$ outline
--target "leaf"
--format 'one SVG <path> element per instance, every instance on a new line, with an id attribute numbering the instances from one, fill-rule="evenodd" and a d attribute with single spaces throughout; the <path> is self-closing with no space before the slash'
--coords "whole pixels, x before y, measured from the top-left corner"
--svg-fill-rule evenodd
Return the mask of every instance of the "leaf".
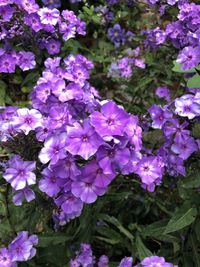
<path id="1" fill-rule="evenodd" d="M 195 220 L 197 213 L 197 212 L 196 208 L 190 207 L 187 206 L 189 205 L 183 205 L 173 216 L 170 220 L 165 229 L 164 234 L 169 234 L 167 233 L 175 232 L 184 228 L 189 225 Z"/>
<path id="2" fill-rule="evenodd" d="M 139 259 L 142 260 L 146 257 L 148 257 L 153 255 L 151 251 L 145 246 L 142 240 L 139 235 L 137 235 L 136 240 L 136 245 L 139 256 Z"/>
<path id="3" fill-rule="evenodd" d="M 162 235 L 165 229 L 168 222 L 168 220 L 160 220 L 162 221 L 158 221 L 149 225 L 143 228 L 145 229 L 142 230 L 142 234 L 145 238 L 145 236 L 149 236 L 156 237 Z"/>
<path id="4" fill-rule="evenodd" d="M 70 237 L 65 236 L 62 232 L 62 234 L 60 233 L 61 234 L 56 233 L 53 233 L 49 234 L 44 234 L 39 236 L 39 240 L 38 247 L 45 247 L 49 246 L 49 244 L 53 245 L 57 245 L 62 244 L 71 239 L 70 238 Z"/>
<path id="5" fill-rule="evenodd" d="M 183 188 L 189 189 L 193 188 L 197 188 L 200 187 L 200 173 L 198 172 L 199 173 L 189 174 L 191 175 L 187 176 L 187 180 L 185 179 L 184 178 L 184 183 L 182 184 Z"/>
<path id="6" fill-rule="evenodd" d="M 180 73 L 195 73 L 196 72 L 195 68 L 187 69 L 189 70 L 182 70 L 181 68 L 181 64 L 177 63 L 175 59 L 173 62 L 174 66 L 173 65 L 172 71 Z"/>
<path id="7" fill-rule="evenodd" d="M 200 76 L 197 74 L 192 77 L 193 78 L 188 79 L 187 86 L 190 88 L 199 88 L 200 86 Z"/>
<path id="8" fill-rule="evenodd" d="M 6 92 L 6 88 L 7 86 L 5 82 L 4 84 L 4 82 L 0 80 L 0 106 L 3 106 L 5 103 Z"/>
<path id="9" fill-rule="evenodd" d="M 109 216 L 104 214 L 100 216 L 102 220 L 106 221 L 114 225 L 118 228 L 121 233 L 122 233 L 131 240 L 135 239 L 134 238 L 134 236 L 123 226 L 122 225 L 115 217 L 111 216 Z"/>

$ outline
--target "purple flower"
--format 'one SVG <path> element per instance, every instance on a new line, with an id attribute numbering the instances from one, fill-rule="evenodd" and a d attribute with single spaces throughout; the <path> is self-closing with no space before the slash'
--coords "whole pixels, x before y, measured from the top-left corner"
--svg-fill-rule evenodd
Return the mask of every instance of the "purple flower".
<path id="1" fill-rule="evenodd" d="M 0 56 L 0 72 L 5 73 L 14 73 L 15 71 L 16 66 L 16 62 L 12 55 L 10 54 L 6 54 L 6 53 Z"/>
<path id="2" fill-rule="evenodd" d="M 61 6 L 61 1 L 59 0 L 42 0 L 43 4 L 49 8 L 51 9 L 56 8 L 62 7 Z"/>
<path id="3" fill-rule="evenodd" d="M 64 212 L 64 213 L 68 215 L 73 214 L 77 214 L 79 216 L 81 212 L 83 207 L 83 203 L 79 197 L 76 197 L 70 193 L 62 193 L 55 201 L 56 205 L 61 207 L 61 208 Z"/>
<path id="4" fill-rule="evenodd" d="M 131 116 L 129 121 L 127 125 L 126 126 L 126 131 L 128 138 L 129 136 L 130 144 L 133 145 L 134 145 L 135 151 L 140 151 L 142 146 L 142 129 L 139 125 L 138 127 L 138 117 L 136 116 Z"/>
<path id="5" fill-rule="evenodd" d="M 188 119 L 192 119 L 200 115 L 200 100 L 196 101 L 194 95 L 188 94 L 186 94 L 175 100 L 175 108 L 176 106 L 175 112 L 180 116 L 184 117 L 188 117 Z"/>
<path id="6" fill-rule="evenodd" d="M 2 18 L 4 22 L 6 22 L 10 21 L 10 20 L 12 17 L 15 10 L 16 9 L 8 5 L 4 5 L 6 6 L 0 6 L 0 18 Z"/>
<path id="7" fill-rule="evenodd" d="M 8 252 L 7 248 L 1 248 L 0 251 L 0 266 L 3 267 L 11 267 L 12 265 L 12 263 L 9 251 Z"/>
<path id="8" fill-rule="evenodd" d="M 104 173 L 104 171 L 99 165 L 97 161 L 93 160 L 85 165 L 81 176 L 89 179 L 94 180 L 94 184 L 99 187 L 106 188 L 111 182 L 115 177 L 116 176 L 114 172 L 107 173 L 109 172 Z"/>
<path id="9" fill-rule="evenodd" d="M 24 23 L 30 27 L 36 32 L 40 31 L 42 28 L 42 23 L 40 22 L 40 18 L 38 14 L 36 13 L 32 13 L 34 14 L 29 14 L 25 15 L 24 19 Z"/>
<path id="10" fill-rule="evenodd" d="M 165 86 L 161 87 L 158 87 L 156 90 L 156 95 L 160 98 L 162 98 L 166 100 L 166 101 L 170 101 L 170 90 Z"/>
<path id="11" fill-rule="evenodd" d="M 34 191 L 29 188 L 30 187 L 25 187 L 25 188 L 21 190 L 15 191 L 13 198 L 13 203 L 17 206 L 21 206 L 24 199 L 26 199 L 27 202 L 30 202 L 35 199 L 35 195 Z"/>
<path id="12" fill-rule="evenodd" d="M 50 137 L 45 141 L 44 146 L 40 152 L 39 157 L 40 161 L 44 164 L 48 163 L 50 160 L 50 164 L 54 165 L 55 164 L 60 160 L 58 159 L 64 159 L 66 156 L 65 147 L 66 149 L 66 133 L 60 133 L 62 134 L 55 135 Z"/>
<path id="13" fill-rule="evenodd" d="M 23 189 L 28 185 L 32 185 L 36 183 L 36 177 L 34 173 L 32 172 L 34 171 L 36 167 L 36 163 L 33 161 L 23 161 L 19 156 L 15 156 L 7 163 L 9 163 L 9 167 L 8 167 L 3 175 L 4 179 L 11 184 L 11 185 L 15 190 L 19 190 Z"/>
<path id="14" fill-rule="evenodd" d="M 131 154 L 129 149 L 127 148 L 120 147 L 120 145 L 114 145 L 113 147 L 108 145 L 106 145 L 100 147 L 97 153 L 97 158 L 99 166 L 103 169 L 104 173 L 105 174 L 109 174 L 117 172 L 120 172 L 124 167 L 124 166 L 128 164 L 131 158 Z"/>
<path id="15" fill-rule="evenodd" d="M 56 173 L 52 170 L 48 168 L 45 168 L 42 172 L 42 178 L 39 182 L 39 189 L 43 192 L 45 192 L 48 196 L 52 197 L 56 196 L 59 193 L 60 189 L 59 183 L 59 179 Z"/>
<path id="16" fill-rule="evenodd" d="M 72 182 L 72 188 L 71 186 L 72 194 L 77 197 L 78 197 L 85 203 L 91 203 L 95 202 L 98 196 L 102 196 L 105 193 L 106 189 L 106 188 L 99 187 L 95 185 L 93 177 L 84 177 L 79 180 L 74 182 Z"/>
<path id="17" fill-rule="evenodd" d="M 75 259 L 71 260 L 70 265 L 70 267 L 77 267 L 79 266 L 90 267 L 94 266 L 95 262 L 95 256 L 94 258 L 91 248 L 92 247 L 88 244 L 81 243 L 81 250 L 78 254 Z"/>
<path id="18" fill-rule="evenodd" d="M 200 49 L 199 47 L 195 47 L 190 46 L 186 47 L 182 50 L 181 51 L 178 56 L 176 61 L 178 62 L 176 63 L 182 64 L 181 68 L 184 70 L 187 70 L 197 66 L 199 64 L 200 60 Z"/>
<path id="19" fill-rule="evenodd" d="M 171 139 L 173 136 L 174 138 L 174 140 L 186 139 L 190 135 L 190 131 L 185 129 L 189 124 L 187 121 L 186 123 L 186 121 L 181 124 L 179 123 L 178 119 L 171 119 L 171 120 L 165 123 L 162 130 L 166 138 Z"/>
<path id="20" fill-rule="evenodd" d="M 20 5 L 21 5 L 23 9 L 25 9 L 28 14 L 31 14 L 36 12 L 40 9 L 39 8 L 38 4 L 36 4 L 35 0 L 22 0 L 21 2 L 20 0 Z"/>
<path id="21" fill-rule="evenodd" d="M 161 129 L 165 122 L 171 118 L 172 118 L 172 113 L 166 109 L 162 108 L 163 107 L 156 105 L 154 105 L 148 110 L 153 121 L 152 123 L 152 127 L 156 129 Z"/>
<path id="22" fill-rule="evenodd" d="M 163 257 L 155 256 L 149 256 L 151 257 L 146 257 L 143 261 L 142 259 L 141 266 L 144 267 L 176 267 L 170 263 L 167 263 Z"/>
<path id="23" fill-rule="evenodd" d="M 190 157 L 191 154 L 198 150 L 197 144 L 196 143 L 192 137 L 189 137 L 185 139 L 176 140 L 176 141 L 171 147 L 171 149 L 174 153 L 179 155 L 179 157 L 185 160 Z"/>
<path id="24" fill-rule="evenodd" d="M 55 25 L 58 23 L 60 13 L 59 10 L 58 10 L 54 8 L 55 9 L 50 9 L 46 7 L 42 8 L 38 11 L 38 14 L 40 17 L 41 22 L 46 25 L 46 24 Z"/>
<path id="25" fill-rule="evenodd" d="M 127 39 L 126 36 L 125 30 L 121 28 L 122 27 L 118 24 L 115 24 L 113 27 L 108 29 L 108 36 L 113 43 L 114 43 L 115 47 L 120 47 L 120 45 L 125 43 Z"/>
<path id="26" fill-rule="evenodd" d="M 74 123 L 73 127 L 68 127 L 67 129 L 67 133 L 66 150 L 72 154 L 73 155 L 79 155 L 85 159 L 86 160 L 88 160 L 91 156 L 95 154 L 100 145 L 104 143 L 100 136 L 95 132 L 94 128 L 90 125 L 90 122 L 87 118 L 82 124 L 76 123 Z"/>
<path id="27" fill-rule="evenodd" d="M 35 57 L 33 53 L 31 52 L 24 52 L 24 51 L 19 53 L 19 63 L 18 63 L 20 68 L 24 71 L 29 70 L 35 68 L 36 64 Z"/>
<path id="28" fill-rule="evenodd" d="M 58 54 L 60 51 L 61 44 L 60 41 L 54 40 L 55 39 L 52 39 L 48 40 L 46 44 L 46 48 L 49 54 L 51 55 Z"/>
<path id="29" fill-rule="evenodd" d="M 161 157 L 155 156 L 150 156 L 148 157 L 143 157 L 143 159 L 139 161 L 137 165 L 136 164 L 135 173 L 137 173 L 139 175 L 144 185 L 147 186 L 147 190 L 152 191 L 154 191 L 154 185 L 160 182 L 161 179 L 164 171 L 164 164 Z"/>
<path id="30" fill-rule="evenodd" d="M 22 261 L 26 261 L 34 257 L 36 253 L 36 249 L 33 246 L 38 244 L 38 239 L 36 235 L 34 235 L 28 236 L 28 232 L 24 231 L 20 232 L 19 232 L 17 236 L 11 243 L 8 247 L 9 252 L 11 256 L 12 261 L 17 261 L 21 262 Z"/>
<path id="31" fill-rule="evenodd" d="M 74 157 L 69 154 L 64 160 L 60 160 L 54 167 L 55 170 L 57 175 L 61 178 L 66 179 L 64 178 L 69 178 L 73 180 L 75 180 L 75 178 L 81 174 L 81 172 L 79 166 L 77 165 L 75 160 Z"/>
<path id="32" fill-rule="evenodd" d="M 103 137 L 111 136 L 116 135 L 122 136 L 124 132 L 125 127 L 127 124 L 130 118 L 129 114 L 121 107 L 116 105 L 114 102 L 110 101 L 106 102 L 108 103 L 103 104 L 101 108 L 101 112 L 95 112 L 91 114 L 91 123 L 95 128 L 95 129 L 100 136 Z"/>
<path id="33" fill-rule="evenodd" d="M 133 262 L 133 258 L 131 257 L 126 257 L 122 259 L 118 267 L 131 267 Z"/>
<path id="34" fill-rule="evenodd" d="M 109 267 L 109 259 L 106 255 L 102 255 L 99 259 L 97 266 L 98 264 L 98 267 Z"/>
<path id="35" fill-rule="evenodd" d="M 23 131 L 25 135 L 28 135 L 31 130 L 35 130 L 36 128 L 41 126 L 42 120 L 42 116 L 40 112 L 38 110 L 34 109 L 33 109 L 22 108 L 17 110 L 16 114 L 13 118 L 11 123 L 15 128 L 18 131 Z"/>

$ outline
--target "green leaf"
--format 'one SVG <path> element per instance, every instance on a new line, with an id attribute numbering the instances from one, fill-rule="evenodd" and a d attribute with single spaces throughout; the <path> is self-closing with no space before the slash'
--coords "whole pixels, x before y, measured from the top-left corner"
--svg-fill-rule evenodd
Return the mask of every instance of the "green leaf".
<path id="1" fill-rule="evenodd" d="M 191 174 L 188 176 L 187 177 L 187 181 L 185 178 L 183 183 L 183 185 L 182 183 L 183 188 L 189 189 L 193 188 L 197 188 L 200 187 L 200 173 L 198 172 Z"/>
<path id="2" fill-rule="evenodd" d="M 117 227 L 121 233 L 122 233 L 131 240 L 135 239 L 134 238 L 134 236 L 123 226 L 122 225 L 115 217 L 106 215 L 105 214 L 100 216 L 102 220 L 106 221 L 114 225 L 116 226 L 114 227 Z"/>
<path id="3" fill-rule="evenodd" d="M 0 80 L 0 104 L 2 107 L 5 103 L 6 91 L 6 87 L 7 87 L 6 83 Z"/>
<path id="4" fill-rule="evenodd" d="M 197 212 L 196 208 L 190 207 L 187 205 L 183 205 L 179 210 L 175 212 L 175 213 L 168 223 L 164 232 L 164 234 L 169 234 L 167 233 L 175 232 L 184 228 L 189 225 L 195 220 L 197 213 Z"/>
<path id="5" fill-rule="evenodd" d="M 48 247 L 50 243 L 52 245 L 57 245 L 62 244 L 68 241 L 69 239 L 70 241 L 70 237 L 65 236 L 62 232 L 62 234 L 60 233 L 53 233 L 49 234 L 43 234 L 39 236 L 39 240 L 38 247 Z"/>
<path id="6" fill-rule="evenodd" d="M 193 68 L 186 70 L 182 70 L 181 68 L 181 64 L 177 63 L 175 59 L 173 62 L 174 66 L 172 69 L 174 72 L 183 73 L 195 73 L 196 72 L 195 68 Z"/>
<path id="7" fill-rule="evenodd" d="M 195 75 L 191 78 L 188 80 L 187 85 L 189 88 L 199 88 L 200 86 L 200 75 L 197 74 Z"/>
<path id="8" fill-rule="evenodd" d="M 152 256 L 153 255 L 151 251 L 145 246 L 142 240 L 139 235 L 137 235 L 136 240 L 136 245 L 140 261 L 141 260 L 142 260 L 146 257 Z"/>

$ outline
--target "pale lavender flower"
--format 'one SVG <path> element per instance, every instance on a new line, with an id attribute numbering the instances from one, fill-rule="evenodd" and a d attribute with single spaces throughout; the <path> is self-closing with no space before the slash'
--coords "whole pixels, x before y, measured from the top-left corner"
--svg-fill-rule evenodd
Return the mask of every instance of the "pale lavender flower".
<path id="1" fill-rule="evenodd" d="M 200 99 L 197 103 L 197 101 L 195 101 L 194 95 L 190 94 L 186 94 L 175 100 L 175 112 L 180 116 L 184 117 L 188 117 L 188 119 L 192 119 L 200 115 Z"/>
<path id="2" fill-rule="evenodd" d="M 11 123 L 15 128 L 18 131 L 23 131 L 25 135 L 28 135 L 31 130 L 34 130 L 42 125 L 42 117 L 41 113 L 37 110 L 35 109 L 21 108 L 22 109 L 18 109 L 15 116 L 13 116 Z"/>
<path id="3" fill-rule="evenodd" d="M 55 26 L 58 22 L 60 13 L 59 10 L 58 10 L 54 8 L 55 9 L 50 9 L 46 7 L 43 8 L 41 8 L 38 12 L 39 17 L 40 15 L 40 19 L 43 24 L 48 24 L 53 25 Z"/>
<path id="4" fill-rule="evenodd" d="M 36 177 L 34 173 L 32 172 L 34 171 L 36 167 L 36 163 L 33 161 L 23 161 L 19 156 L 15 156 L 8 162 L 9 166 L 6 170 L 3 176 L 6 181 L 11 184 L 11 185 L 15 190 L 19 190 L 23 189 L 27 186 L 32 185 L 36 183 Z"/>
<path id="5" fill-rule="evenodd" d="M 11 266 L 15 267 L 12 265 L 12 263 L 11 259 L 10 254 L 7 248 L 0 248 L 0 266 L 3 267 L 13 267 Z"/>
<path id="6" fill-rule="evenodd" d="M 62 134 L 55 135 L 50 137 L 45 141 L 44 146 L 40 152 L 39 157 L 40 161 L 44 164 L 48 163 L 50 160 L 50 164 L 52 164 L 53 165 L 57 163 L 59 159 L 64 159 L 66 156 L 66 150 L 65 152 L 66 144 L 66 133 L 60 133 Z"/>

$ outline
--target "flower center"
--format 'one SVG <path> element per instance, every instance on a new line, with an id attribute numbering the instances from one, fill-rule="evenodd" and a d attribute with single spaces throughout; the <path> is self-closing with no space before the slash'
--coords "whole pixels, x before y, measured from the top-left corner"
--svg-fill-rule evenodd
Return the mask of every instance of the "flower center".
<path id="1" fill-rule="evenodd" d="M 83 135 L 82 138 L 83 143 L 84 142 L 88 142 L 88 136 L 87 135 Z"/>

